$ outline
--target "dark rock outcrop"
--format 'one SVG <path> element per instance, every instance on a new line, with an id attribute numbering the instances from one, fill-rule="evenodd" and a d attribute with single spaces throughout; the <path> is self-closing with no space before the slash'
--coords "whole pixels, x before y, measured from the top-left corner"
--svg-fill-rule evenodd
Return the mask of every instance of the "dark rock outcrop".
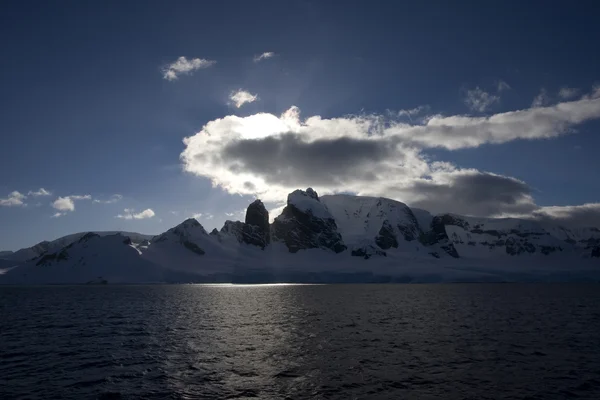
<path id="1" fill-rule="evenodd" d="M 524 240 L 518 240 L 512 237 L 507 239 L 505 243 L 506 249 L 506 253 L 510 255 L 518 255 L 526 252 L 529 253 L 535 253 L 536 249 L 534 245 Z"/>
<path id="2" fill-rule="evenodd" d="M 50 264 L 51 262 L 55 261 L 59 261 L 68 260 L 69 256 L 68 252 L 66 248 L 65 248 L 60 251 L 55 253 L 50 254 L 46 254 L 40 257 L 40 259 L 36 262 L 36 266 L 46 266 Z"/>
<path id="3" fill-rule="evenodd" d="M 326 209 L 324 205 L 320 203 L 317 193 L 310 188 L 305 191 L 295 191 L 288 196 L 288 202 L 281 215 L 276 218 L 272 225 L 273 236 L 273 240 L 281 241 L 285 243 L 291 253 L 304 249 L 319 248 L 328 249 L 337 253 L 344 251 L 347 247 L 344 244 L 341 236 L 337 231 L 337 226 L 335 221 Z M 315 209 L 302 209 L 294 202 L 307 200 Z"/>
<path id="4" fill-rule="evenodd" d="M 269 214 L 261 200 L 258 199 L 249 205 L 246 212 L 244 232 L 248 240 L 246 243 L 256 245 L 265 248 L 270 242 L 270 233 Z"/>
<path id="5" fill-rule="evenodd" d="M 249 225 L 240 221 L 235 221 L 227 220 L 218 235 L 227 235 L 235 237 L 239 243 L 243 243 L 256 246 L 264 249 L 269 244 L 270 240 L 269 232 L 265 233 L 263 229 L 254 225 Z"/>
<path id="6" fill-rule="evenodd" d="M 379 249 L 374 246 L 370 245 L 365 245 L 352 249 L 351 254 L 352 256 L 361 257 L 365 259 L 369 259 L 373 256 L 380 256 L 387 257 L 386 252 Z"/>
<path id="7" fill-rule="evenodd" d="M 210 234 L 219 236 L 223 235 L 227 235 L 235 237 L 239 243 L 243 243 L 259 247 L 263 249 L 268 246 L 271 240 L 270 234 L 269 215 L 263 203 L 259 200 L 256 200 L 248 206 L 246 214 L 245 222 L 226 220 L 220 232 L 214 231 Z"/>
<path id="8" fill-rule="evenodd" d="M 459 258 L 459 254 L 447 235 L 445 227 L 447 225 L 455 225 L 467 230 L 469 229 L 469 223 L 455 216 L 448 214 L 444 214 L 433 217 L 429 231 L 422 234 L 419 239 L 422 244 L 426 246 L 434 246 L 439 245 L 442 250 L 452 257 Z"/>
<path id="9" fill-rule="evenodd" d="M 380 229 L 378 234 L 375 239 L 376 244 L 382 249 L 385 250 L 392 248 L 398 248 L 398 241 L 394 232 L 393 228 L 391 224 L 388 220 L 385 220 L 382 225 L 381 229 Z"/>

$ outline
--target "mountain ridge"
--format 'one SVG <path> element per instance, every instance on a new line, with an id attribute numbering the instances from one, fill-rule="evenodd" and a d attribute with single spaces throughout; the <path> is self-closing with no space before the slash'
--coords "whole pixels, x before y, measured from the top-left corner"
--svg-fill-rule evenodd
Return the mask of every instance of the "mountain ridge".
<path id="1" fill-rule="evenodd" d="M 262 281 L 293 279 L 300 281 L 320 281 L 353 279 L 364 281 L 387 279 L 450 281 L 469 279 L 499 281 L 580 276 L 594 280 L 600 269 L 600 230 L 594 227 L 572 229 L 525 219 L 468 217 L 449 213 L 433 214 L 392 199 L 341 194 L 319 196 L 312 188 L 291 192 L 282 213 L 269 224 L 268 212 L 259 199 L 249 205 L 245 221 L 226 221 L 222 229 L 208 233 L 196 219 L 189 219 L 159 235 L 152 236 L 128 232 L 77 233 L 8 254 L 0 260 L 0 283 L 83 283 L 100 280 L 112 283 L 202 281 L 231 281 L 237 277 Z"/>

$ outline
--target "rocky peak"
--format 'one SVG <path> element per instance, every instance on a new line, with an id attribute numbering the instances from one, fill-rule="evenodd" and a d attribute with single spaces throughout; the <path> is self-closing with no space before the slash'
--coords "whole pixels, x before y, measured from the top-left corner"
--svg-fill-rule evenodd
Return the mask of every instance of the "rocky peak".
<path id="1" fill-rule="evenodd" d="M 288 195 L 287 204 L 281 215 L 276 218 L 272 225 L 274 238 L 285 243 L 290 252 L 294 253 L 301 249 L 320 248 L 328 249 L 338 253 L 346 249 L 341 236 L 337 231 L 337 224 L 325 205 L 320 202 L 317 193 L 309 187 L 306 191 L 296 190 Z"/>
<path id="2" fill-rule="evenodd" d="M 308 196 L 318 201 L 319 201 L 319 198 L 317 192 L 313 189 L 309 187 L 310 188 L 307 188 L 305 192 L 307 196 Z"/>
<path id="3" fill-rule="evenodd" d="M 180 224 L 179 223 L 178 227 L 187 228 L 192 228 L 201 226 L 201 224 L 194 218 L 188 218 Z"/>
<path id="4" fill-rule="evenodd" d="M 262 237 L 262 241 L 264 244 L 262 247 L 270 242 L 270 237 L 269 214 L 261 200 L 257 199 L 252 203 L 248 206 L 245 218 L 245 224 L 253 227 L 253 233 L 257 234 Z"/>

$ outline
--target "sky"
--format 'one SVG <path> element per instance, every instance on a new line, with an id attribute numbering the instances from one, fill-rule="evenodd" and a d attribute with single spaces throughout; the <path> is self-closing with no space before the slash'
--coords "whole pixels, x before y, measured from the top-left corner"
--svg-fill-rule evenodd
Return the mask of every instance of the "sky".
<path id="1" fill-rule="evenodd" d="M 189 217 L 196 217 L 206 229 L 220 228 L 226 219 L 243 220 L 247 204 L 260 197 L 275 216 L 292 189 L 314 187 L 320 195 L 339 192 L 389 197 L 431 211 L 497 217 L 518 217 L 557 221 L 567 226 L 600 225 L 600 156 L 600 67 L 598 7 L 594 2 L 539 2 L 421 1 L 417 2 L 308 1 L 198 1 L 4 2 L 0 20 L 0 250 L 14 250 L 71 233 L 96 230 L 120 230 L 159 234 Z"/>

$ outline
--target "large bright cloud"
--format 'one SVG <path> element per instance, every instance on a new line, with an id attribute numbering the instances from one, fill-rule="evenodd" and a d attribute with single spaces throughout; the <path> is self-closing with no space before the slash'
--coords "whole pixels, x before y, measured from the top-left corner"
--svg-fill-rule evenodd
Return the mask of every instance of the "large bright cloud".
<path id="1" fill-rule="evenodd" d="M 552 105 L 496 114 L 486 117 L 434 115 L 424 118 L 421 123 L 406 123 L 387 115 L 362 115 L 327 119 L 317 116 L 302 119 L 298 108 L 292 107 L 280 116 L 264 113 L 241 117 L 232 115 L 208 122 L 196 135 L 183 139 L 186 147 L 180 156 L 186 171 L 210 179 L 214 185 L 234 194 L 256 195 L 268 202 L 281 202 L 292 189 L 310 186 L 323 193 L 350 192 L 358 194 L 387 196 L 433 211 L 442 211 L 473 215 L 497 215 L 530 213 L 537 209 L 528 185 L 518 179 L 475 170 L 458 168 L 448 163 L 430 161 L 424 151 L 433 148 L 457 149 L 478 147 L 483 144 L 497 144 L 517 140 L 529 140 L 555 137 L 572 132 L 575 126 L 589 120 L 600 118 L 600 96 L 596 93 L 577 100 Z"/>

